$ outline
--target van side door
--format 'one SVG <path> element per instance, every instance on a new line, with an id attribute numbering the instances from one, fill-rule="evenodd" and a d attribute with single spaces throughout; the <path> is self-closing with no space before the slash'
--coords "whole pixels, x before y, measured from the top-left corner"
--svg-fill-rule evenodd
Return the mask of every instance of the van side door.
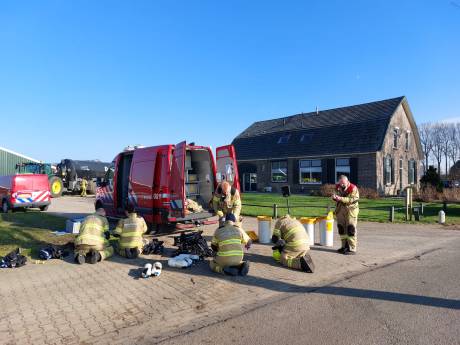
<path id="1" fill-rule="evenodd" d="M 171 170 L 171 176 L 169 185 L 170 193 L 171 216 L 176 217 L 185 217 L 185 178 L 184 174 L 185 170 L 185 162 L 186 148 L 187 146 L 185 140 L 175 146 L 172 159 Z"/>
<path id="2" fill-rule="evenodd" d="M 216 178 L 218 182 L 224 181 L 225 180 L 231 183 L 236 189 L 240 190 L 240 184 L 235 150 L 233 145 L 227 145 L 216 148 Z"/>

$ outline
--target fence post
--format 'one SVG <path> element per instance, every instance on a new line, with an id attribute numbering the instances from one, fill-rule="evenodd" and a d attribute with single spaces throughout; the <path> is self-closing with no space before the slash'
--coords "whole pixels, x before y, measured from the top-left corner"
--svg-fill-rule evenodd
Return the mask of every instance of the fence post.
<path id="1" fill-rule="evenodd" d="M 443 203 L 443 211 L 446 212 L 447 212 L 447 203 L 445 200 Z"/>
<path id="2" fill-rule="evenodd" d="M 273 204 L 273 217 L 274 219 L 278 218 L 278 208 L 277 204 Z"/>
<path id="3" fill-rule="evenodd" d="M 424 213 L 424 205 L 422 202 L 420 205 L 420 214 L 423 215 Z"/>
<path id="4" fill-rule="evenodd" d="M 391 206 L 390 209 L 389 221 L 392 222 L 394 222 L 395 208 L 394 206 Z"/>

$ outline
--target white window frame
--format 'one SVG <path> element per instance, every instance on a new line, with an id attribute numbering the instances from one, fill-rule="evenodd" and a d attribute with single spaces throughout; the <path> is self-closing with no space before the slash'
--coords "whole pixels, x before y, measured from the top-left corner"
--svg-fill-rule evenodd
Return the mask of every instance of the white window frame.
<path id="1" fill-rule="evenodd" d="M 384 175 L 384 180 L 386 180 L 386 186 L 390 186 L 393 185 L 394 181 L 393 180 L 393 172 L 394 166 L 392 170 L 392 157 L 391 155 L 387 155 L 385 156 L 384 165 L 384 171 L 385 177 Z M 386 178 L 387 170 L 387 160 L 388 158 L 389 166 L 389 178 Z M 394 161 L 393 159 L 393 163 L 394 165 Z"/>
<path id="2" fill-rule="evenodd" d="M 322 160 L 320 159 L 302 159 L 300 160 L 299 161 L 299 184 L 306 185 L 318 185 L 322 184 L 322 179 L 318 182 L 311 182 L 313 181 L 307 182 L 303 182 L 302 179 L 302 172 L 309 172 L 310 174 L 310 180 L 312 172 L 319 172 L 322 176 Z M 314 166 L 310 165 L 310 167 L 302 167 L 300 163 L 304 161 L 310 161 L 310 162 L 314 161 L 318 161 L 320 162 L 320 166 Z M 320 170 L 318 171 L 312 171 L 314 170 Z"/>
<path id="3" fill-rule="evenodd" d="M 398 149 L 399 143 L 399 128 L 394 128 L 393 130 L 393 134 L 392 143 L 393 149 Z"/>
<path id="4" fill-rule="evenodd" d="M 348 174 L 348 176 L 351 176 L 351 158 L 349 157 L 337 157 L 339 158 L 335 158 L 335 179 L 337 182 L 338 178 L 338 171 L 340 171 L 342 175 L 343 173 Z M 348 166 L 340 166 L 339 165 L 340 169 L 337 169 L 337 160 L 339 159 L 348 159 Z M 345 167 L 348 167 L 348 169 L 342 170 L 341 169 Z M 349 171 L 346 171 L 347 170 Z"/>
<path id="5" fill-rule="evenodd" d="M 277 161 L 272 161 L 270 162 L 271 176 L 271 183 L 287 183 L 288 181 L 288 161 L 286 160 L 275 160 Z M 286 162 L 286 169 L 285 180 L 279 181 L 274 181 L 273 178 L 273 163 L 279 163 L 282 162 Z M 277 169 L 281 171 L 281 169 L 279 168 Z"/>
<path id="6" fill-rule="evenodd" d="M 417 177 L 415 176 L 416 172 L 416 160 L 413 159 L 409 159 L 408 162 L 408 171 L 410 174 L 410 176 L 408 176 L 408 184 L 411 185 L 415 185 L 416 183 Z M 411 166 L 412 164 L 412 168 Z"/>
<path id="7" fill-rule="evenodd" d="M 405 133 L 405 150 L 408 151 L 410 150 L 410 142 L 411 144 L 410 137 L 411 139 L 410 135 L 411 133 L 408 129 Z"/>

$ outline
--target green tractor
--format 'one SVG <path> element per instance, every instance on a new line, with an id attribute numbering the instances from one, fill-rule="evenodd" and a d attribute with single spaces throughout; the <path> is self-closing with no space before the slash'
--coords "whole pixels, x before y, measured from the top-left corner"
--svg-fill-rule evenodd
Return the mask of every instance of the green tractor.
<path id="1" fill-rule="evenodd" d="M 61 178 L 55 175 L 55 170 L 51 164 L 47 163 L 41 163 L 30 162 L 26 163 L 21 163 L 16 165 L 16 173 L 21 174 L 44 174 L 48 176 L 49 183 L 50 189 L 51 197 L 56 198 L 61 196 L 63 191 L 63 182 Z"/>

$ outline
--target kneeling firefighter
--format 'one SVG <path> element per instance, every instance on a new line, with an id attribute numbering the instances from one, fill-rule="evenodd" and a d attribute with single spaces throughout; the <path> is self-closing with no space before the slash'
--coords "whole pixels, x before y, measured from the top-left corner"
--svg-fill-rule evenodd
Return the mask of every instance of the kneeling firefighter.
<path id="1" fill-rule="evenodd" d="M 240 216 L 242 204 L 241 203 L 241 198 L 238 190 L 234 186 L 233 188 L 228 181 L 224 181 L 218 185 L 212 199 L 212 207 L 215 212 L 219 217 L 220 221 L 220 225 L 223 225 L 225 221 L 225 214 L 232 213 L 235 217 L 236 221 L 235 222 L 238 226 L 240 223 Z"/>
<path id="2" fill-rule="evenodd" d="M 137 258 L 142 251 L 144 245 L 143 240 L 143 235 L 148 229 L 145 221 L 143 217 L 139 217 L 136 213 L 133 204 L 128 204 L 125 211 L 127 218 L 120 220 L 117 225 L 114 231 L 114 236 L 119 237 L 118 254 L 124 257 L 131 258 Z"/>
<path id="3" fill-rule="evenodd" d="M 228 213 L 225 219 L 225 224 L 217 229 L 211 242 L 211 247 L 216 253 L 215 257 L 210 263 L 210 268 L 215 272 L 234 276 L 239 275 L 244 276 L 248 274 L 249 270 L 249 261 L 243 261 L 244 254 L 243 250 L 243 246 L 250 247 L 251 241 L 249 237 L 243 235 L 243 230 L 235 225 L 236 219 L 234 214 Z"/>
<path id="4" fill-rule="evenodd" d="M 273 248 L 273 258 L 277 261 L 281 262 L 282 265 L 287 267 L 304 271 L 304 272 L 313 273 L 315 268 L 310 254 L 309 241 L 308 235 L 300 222 L 294 218 L 291 218 L 288 214 L 278 220 L 276 223 L 272 238 L 272 242 L 276 245 Z"/>
<path id="5" fill-rule="evenodd" d="M 97 209 L 95 214 L 90 215 L 86 217 L 81 225 L 79 234 L 76 238 L 74 243 L 75 245 L 75 261 L 81 264 L 85 263 L 87 258 L 91 265 L 112 256 L 114 251 L 108 240 L 110 238 L 109 225 L 105 215 L 105 210 L 102 208 Z"/>

